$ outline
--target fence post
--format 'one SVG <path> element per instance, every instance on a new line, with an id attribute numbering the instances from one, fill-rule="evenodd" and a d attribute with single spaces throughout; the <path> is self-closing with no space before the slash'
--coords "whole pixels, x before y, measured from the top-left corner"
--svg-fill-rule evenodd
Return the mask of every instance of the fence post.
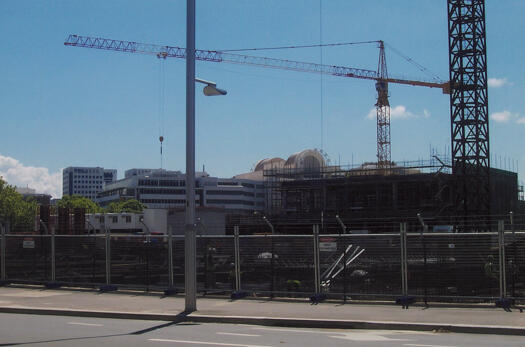
<path id="1" fill-rule="evenodd" d="M 428 306 L 427 296 L 428 292 L 427 287 L 427 256 L 426 247 L 425 236 L 428 232 L 428 226 L 424 221 L 423 217 L 418 212 L 417 216 L 419 220 L 423 227 L 421 234 L 421 241 L 423 250 L 423 254 L 424 266 L 423 271 L 424 293 L 424 302 L 425 306 Z"/>
<path id="2" fill-rule="evenodd" d="M 320 292 L 320 267 L 319 240 L 319 225 L 315 225 L 313 226 L 313 230 L 314 262 L 314 272 L 315 290 L 315 294 L 319 294 Z"/>
<path id="3" fill-rule="evenodd" d="M 0 223 L 1 237 L 0 254 L 1 260 L 0 258 L 1 263 L 0 280 L 2 281 L 6 281 L 6 230 L 7 226 L 6 224 Z"/>
<path id="4" fill-rule="evenodd" d="M 517 243 L 515 230 L 514 219 L 514 214 L 512 211 L 509 213 L 510 217 L 510 222 L 512 235 L 513 247 L 513 257 L 511 270 L 512 282 L 512 296 L 515 297 L 516 295 L 515 291 L 515 287 L 517 268 Z"/>
<path id="5" fill-rule="evenodd" d="M 499 278 L 500 298 L 503 299 L 506 297 L 506 284 L 505 261 L 505 249 L 504 226 L 504 220 L 498 220 L 498 227 L 499 261 L 499 274 L 500 272 Z"/>
<path id="6" fill-rule="evenodd" d="M 347 277 L 346 273 L 347 271 L 347 267 L 346 262 L 347 264 L 347 258 L 345 250 L 344 253 L 345 251 L 343 258 L 343 304 L 345 304 L 347 300 L 347 289 L 348 291 L 347 282 Z M 342 242 L 345 246 L 346 246 L 346 243 Z M 346 232 L 346 226 L 345 228 L 345 234 Z M 346 249 L 344 248 L 343 248 L 344 250 Z"/>
<path id="7" fill-rule="evenodd" d="M 51 227 L 51 276 L 51 281 L 53 284 L 56 280 L 56 258 L 55 239 L 55 228 Z"/>
<path id="8" fill-rule="evenodd" d="M 274 251 L 274 233 L 272 232 L 271 236 L 270 234 L 271 242 L 271 287 L 271 293 L 270 297 L 272 298 L 274 297 L 275 285 L 275 281 L 274 264 L 274 260 L 275 256 Z"/>
<path id="9" fill-rule="evenodd" d="M 406 249 L 406 230 L 407 226 L 406 222 L 402 222 L 404 223 L 400 223 L 400 235 L 401 265 L 401 269 L 402 291 L 402 296 L 406 297 L 408 292 L 407 287 L 407 267 L 406 256 L 407 258 Z"/>
<path id="10" fill-rule="evenodd" d="M 174 287 L 173 264 L 173 243 L 172 226 L 168 226 L 168 273 L 169 271 L 168 278 L 169 282 L 167 287 L 172 288 Z"/>
<path id="11" fill-rule="evenodd" d="M 105 231 L 105 255 L 106 275 L 106 285 L 109 285 L 111 282 L 111 260 L 110 239 L 110 233 L 108 229 L 104 227 Z"/>
<path id="12" fill-rule="evenodd" d="M 239 234 L 239 226 L 237 225 L 235 226 L 234 227 L 234 257 L 235 265 L 234 263 L 235 269 L 234 268 L 235 275 L 235 291 L 238 292 L 241 290 L 240 263 L 240 255 Z"/>

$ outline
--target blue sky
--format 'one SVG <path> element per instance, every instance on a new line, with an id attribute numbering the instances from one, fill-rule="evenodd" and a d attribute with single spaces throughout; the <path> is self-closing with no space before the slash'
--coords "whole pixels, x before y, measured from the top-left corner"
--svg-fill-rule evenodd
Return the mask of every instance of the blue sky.
<path id="1" fill-rule="evenodd" d="M 0 174 L 12 184 L 32 187 L 61 196 L 61 169 L 68 166 L 99 166 L 118 169 L 121 178 L 125 169 L 136 167 L 160 167 L 158 134 L 164 134 L 164 168 L 185 171 L 185 61 L 180 59 L 158 60 L 150 56 L 68 47 L 62 45 L 69 33 L 185 47 L 186 0 L 42 1 L 1 0 L 0 5 L 1 48 L 0 53 L 0 109 L 2 121 L 0 141 Z M 276 156 L 285 158 L 301 149 L 322 147 L 332 161 L 344 164 L 376 160 L 376 124 L 367 116 L 373 108 L 376 96 L 373 82 L 346 78 L 236 65 L 198 62 L 196 70 L 199 77 L 216 82 L 229 93 L 223 97 L 206 97 L 198 90 L 196 99 L 197 121 L 196 165 L 215 176 L 227 177 L 250 170 L 259 159 Z M 325 0 L 249 0 L 197 0 L 197 49 L 229 49 L 363 41 L 380 39 L 423 65 L 443 79 L 448 79 L 446 0 L 389 1 Z M 518 0 L 488 1 L 486 14 L 488 59 L 491 152 L 507 161 L 507 168 L 519 166 L 520 173 L 525 173 L 525 161 L 523 131 L 525 127 L 525 73 L 523 67 L 523 44 L 525 2 Z M 431 145 L 443 153 L 450 146 L 449 98 L 436 89 L 391 85 L 392 125 L 392 160 L 428 159 Z M 377 69 L 378 49 L 373 45 L 332 48 L 250 52 L 246 54 L 371 69 Z M 418 78 L 429 77 L 387 48 L 387 62 L 390 75 Z"/>

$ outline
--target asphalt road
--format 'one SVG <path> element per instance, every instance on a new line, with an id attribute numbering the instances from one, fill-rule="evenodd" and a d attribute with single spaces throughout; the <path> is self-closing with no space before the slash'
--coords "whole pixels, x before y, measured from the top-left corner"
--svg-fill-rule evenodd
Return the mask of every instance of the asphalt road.
<path id="1" fill-rule="evenodd" d="M 269 346 L 394 346 L 421 347 L 483 346 L 525 346 L 525 337 L 475 334 L 461 334 L 441 332 L 422 332 L 367 330 L 341 330 L 284 328 L 247 325 L 219 324 L 171 323 L 152 321 L 89 318 L 12 314 L 0 314 L 0 346 L 127 346 L 234 346 L 258 347 Z"/>

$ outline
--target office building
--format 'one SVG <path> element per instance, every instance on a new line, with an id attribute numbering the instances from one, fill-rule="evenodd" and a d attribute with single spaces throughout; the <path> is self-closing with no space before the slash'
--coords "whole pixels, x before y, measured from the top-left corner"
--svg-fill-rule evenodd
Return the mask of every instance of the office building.
<path id="1" fill-rule="evenodd" d="M 105 169 L 101 167 L 68 167 L 63 170 L 63 196 L 70 195 L 80 195 L 90 199 L 95 200 L 97 193 L 103 190 L 105 185 L 116 181 L 117 177 L 117 170 L 113 169 Z"/>
<path id="2" fill-rule="evenodd" d="M 119 201 L 125 199 L 137 199 L 149 208 L 173 208 L 184 207 L 186 202 L 185 175 L 179 171 L 170 171 L 162 169 L 132 169 L 126 171 L 126 178 L 107 184 L 103 190 L 97 196 L 96 200 L 101 206 L 105 206 L 114 201 Z M 265 196 L 263 182 L 249 179 L 210 177 L 206 172 L 196 172 L 196 203 L 197 207 L 219 208 L 231 211 L 251 211 L 264 209 Z"/>

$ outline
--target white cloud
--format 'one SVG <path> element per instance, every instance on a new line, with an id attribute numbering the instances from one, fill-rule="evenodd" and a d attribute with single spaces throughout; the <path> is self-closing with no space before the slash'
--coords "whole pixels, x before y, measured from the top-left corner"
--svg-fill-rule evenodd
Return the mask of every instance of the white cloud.
<path id="1" fill-rule="evenodd" d="M 0 176 L 11 185 L 15 185 L 19 187 L 29 187 L 35 189 L 37 193 L 44 193 L 52 195 L 55 199 L 62 196 L 62 169 L 54 173 L 50 173 L 48 169 L 44 167 L 39 167 L 25 166 L 19 161 L 10 157 L 0 155 Z"/>
<path id="2" fill-rule="evenodd" d="M 490 118 L 496 122 L 506 123 L 513 118 L 514 118 L 514 115 L 510 112 L 506 110 L 505 111 L 493 113 L 491 114 Z"/>
<path id="3" fill-rule="evenodd" d="M 505 85 L 509 85 L 512 84 L 508 82 L 507 78 L 489 78 L 488 81 L 488 86 L 493 88 L 497 88 L 501 87 Z"/>
<path id="4" fill-rule="evenodd" d="M 525 124 L 525 117 L 523 117 L 516 113 L 513 113 L 507 110 L 504 110 L 504 111 L 492 113 L 489 117 L 494 121 L 500 123 L 507 123 L 512 121 L 513 122 L 517 124 Z"/>
<path id="5" fill-rule="evenodd" d="M 390 108 L 390 116 L 391 120 L 399 119 L 420 118 L 427 118 L 431 117 L 431 113 L 428 110 L 424 109 L 422 115 L 415 114 L 408 110 L 404 105 L 398 105 Z M 374 108 L 367 114 L 366 118 L 374 120 L 376 119 L 376 109 Z"/>

